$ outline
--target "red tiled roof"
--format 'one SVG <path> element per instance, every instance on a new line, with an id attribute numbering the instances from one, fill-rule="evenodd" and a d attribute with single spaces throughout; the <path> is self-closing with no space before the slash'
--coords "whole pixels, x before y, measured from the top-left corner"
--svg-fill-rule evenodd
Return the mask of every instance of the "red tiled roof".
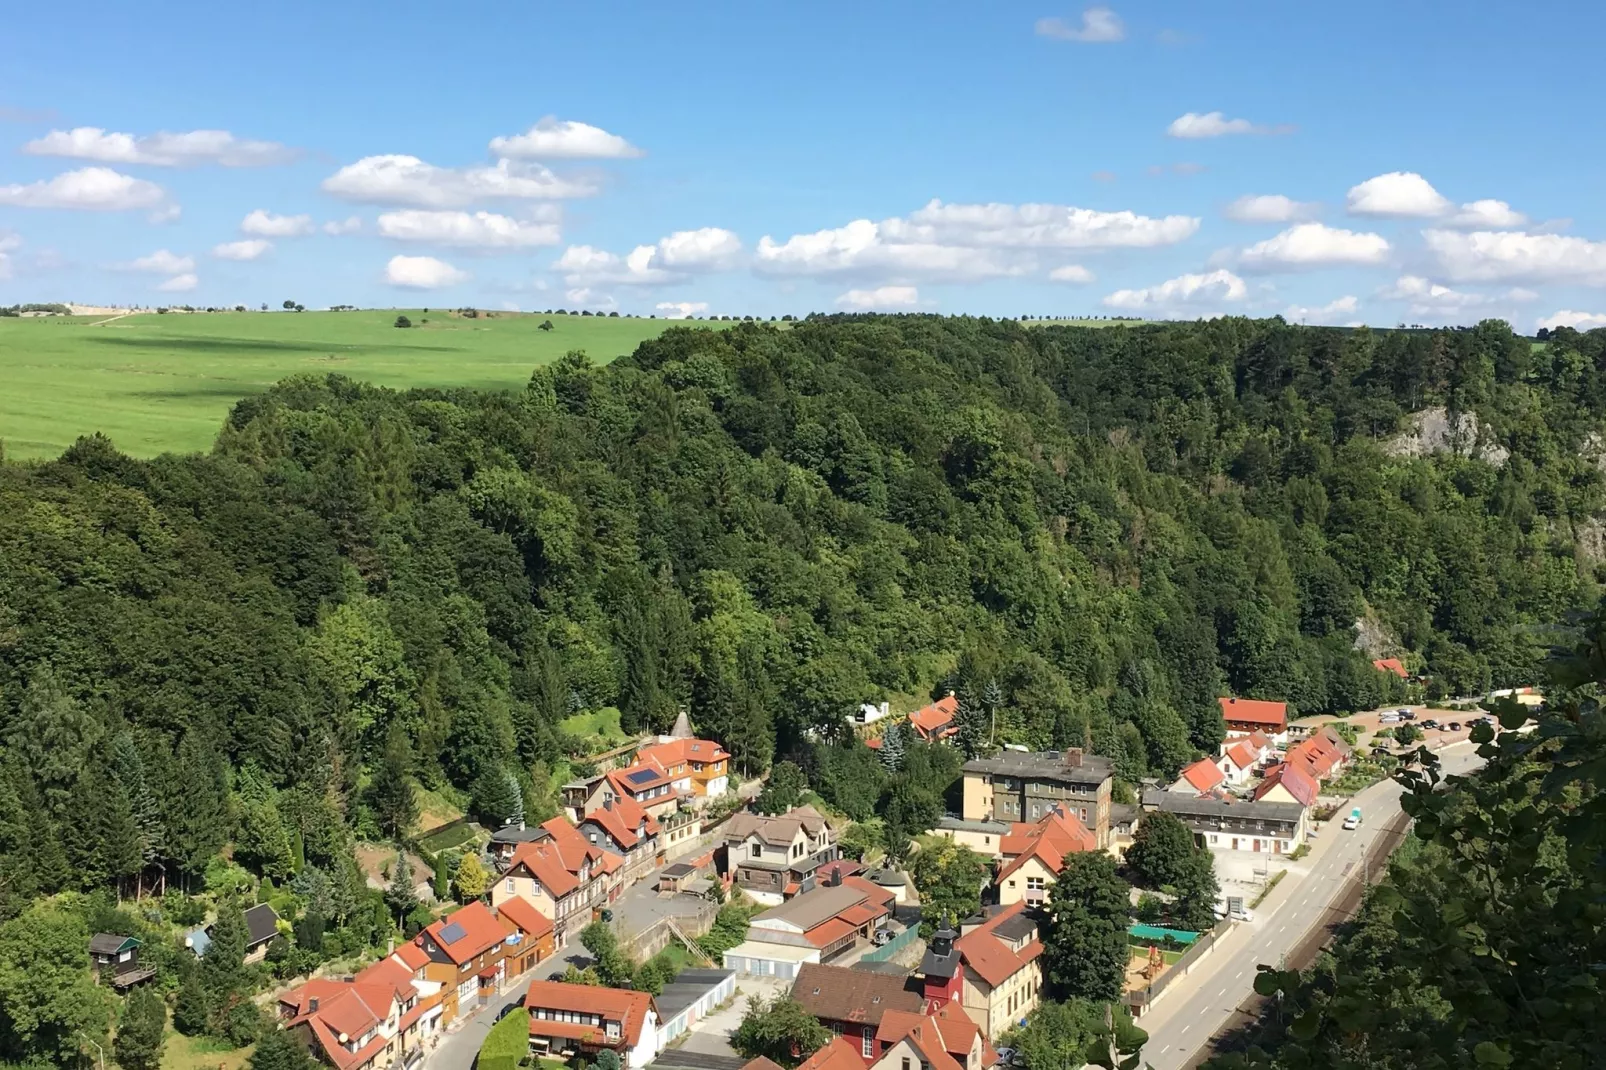
<path id="1" fill-rule="evenodd" d="M 1226 756 L 1236 768 L 1241 770 L 1250 768 L 1254 765 L 1257 757 L 1256 749 L 1246 738 L 1227 748 Z"/>
<path id="2" fill-rule="evenodd" d="M 873 882 L 861 876 L 850 874 L 842 877 L 842 885 L 854 888 L 863 892 L 868 896 L 870 902 L 885 907 L 896 901 L 896 893 Z"/>
<path id="3" fill-rule="evenodd" d="M 635 800 L 627 795 L 620 795 L 612 800 L 611 806 L 606 805 L 586 814 L 584 820 L 596 823 L 624 850 L 632 849 L 638 841 L 637 829 L 642 827 L 644 821 L 646 833 L 651 836 L 659 832 L 659 824 Z"/>
<path id="4" fill-rule="evenodd" d="M 951 734 L 958 729 L 953 724 L 958 708 L 958 699 L 952 694 L 924 707 L 909 716 L 910 721 L 922 738 L 929 739 L 934 736 Z"/>
<path id="5" fill-rule="evenodd" d="M 875 737 L 866 741 L 866 745 L 869 749 L 876 750 L 881 750 L 884 741 L 879 737 Z"/>
<path id="6" fill-rule="evenodd" d="M 1373 660 L 1374 668 L 1380 671 L 1394 673 L 1399 679 L 1406 679 L 1408 675 L 1407 671 L 1400 660 L 1396 658 L 1387 658 Z"/>
<path id="7" fill-rule="evenodd" d="M 1200 759 L 1185 767 L 1181 772 L 1181 778 L 1198 791 L 1203 792 L 1208 791 L 1224 782 L 1225 776 L 1212 760 Z"/>
<path id="8" fill-rule="evenodd" d="M 1221 697 L 1219 701 L 1224 718 L 1229 723 L 1246 723 L 1270 726 L 1280 732 L 1287 727 L 1287 704 L 1283 702 L 1258 700 L 1232 697 Z"/>
<path id="9" fill-rule="evenodd" d="M 509 861 L 507 872 L 511 873 L 522 868 L 541 884 L 554 899 L 559 899 L 579 888 L 580 883 L 564 864 L 560 850 L 545 840 L 520 844 Z"/>
<path id="10" fill-rule="evenodd" d="M 621 1034 L 628 1045 L 633 1047 L 639 1042 L 648 1011 L 658 1011 L 649 993 L 596 986 L 566 984 L 558 981 L 538 980 L 531 982 L 524 1004 L 532 1013 L 530 1027 L 532 1035 L 572 1036 L 555 1030 L 566 1025 L 574 1029 L 572 1024 L 536 1019 L 535 1012 L 540 1009 L 598 1014 L 605 1020 L 615 1020 L 621 1022 Z M 583 1030 L 600 1035 L 598 1027 L 582 1026 Z"/>
<path id="11" fill-rule="evenodd" d="M 739 1070 L 784 1070 L 779 1065 L 765 1057 L 759 1056 L 749 1061 L 742 1066 Z"/>
<path id="12" fill-rule="evenodd" d="M 826 1045 L 801 1063 L 796 1070 L 864 1070 L 865 1064 L 857 1048 L 840 1036 L 835 1036 Z"/>
<path id="13" fill-rule="evenodd" d="M 850 859 L 838 859 L 826 863 L 818 868 L 815 873 L 817 883 L 822 884 L 839 871 L 844 877 L 862 872 L 864 868 L 862 864 Z"/>
<path id="14" fill-rule="evenodd" d="M 1273 769 L 1255 790 L 1254 797 L 1258 801 L 1280 783 L 1301 805 L 1308 807 L 1314 804 L 1319 793 L 1319 785 L 1315 777 L 1306 769 L 1297 764 L 1284 762 Z"/>
<path id="15" fill-rule="evenodd" d="M 410 941 L 396 949 L 395 954 L 409 970 L 416 971 L 422 968 L 430 961 L 428 953 L 416 943 Z"/>
<path id="16" fill-rule="evenodd" d="M 1265 751 L 1271 744 L 1271 740 L 1266 734 L 1258 730 L 1250 733 L 1246 738 L 1249 743 L 1258 751 Z"/>
<path id="17" fill-rule="evenodd" d="M 560 860 L 566 870 L 578 877 L 586 862 L 590 862 L 593 867 L 605 856 L 605 852 L 593 845 L 563 816 L 555 816 L 539 826 L 548 833 L 550 845 L 556 849 Z"/>
<path id="18" fill-rule="evenodd" d="M 960 937 L 955 944 L 967 966 L 990 985 L 996 987 L 1035 958 L 1041 949 L 1040 942 L 1034 939 L 1017 953 L 994 934 L 995 928 L 1005 920 L 1023 912 L 1025 905 L 1023 900 L 1001 910 L 982 925 Z"/>
<path id="19" fill-rule="evenodd" d="M 942 1035 L 934 1021 L 920 1014 L 892 1010 L 884 1016 L 876 1034 L 877 1041 L 890 1047 L 906 1039 L 913 1045 L 925 1063 L 935 1070 L 960 1070 L 962 1064 L 956 1061 L 947 1048 Z M 968 1060 L 968 1045 L 964 1052 Z"/>
<path id="20" fill-rule="evenodd" d="M 731 757 L 718 742 L 697 738 L 683 738 L 656 744 L 641 748 L 637 753 L 637 760 L 652 759 L 667 770 L 683 763 L 710 763 L 727 759 Z"/>
<path id="21" fill-rule="evenodd" d="M 308 1026 L 326 1057 L 338 1070 L 354 1070 L 371 1062 L 392 1041 L 381 1033 L 376 1032 L 371 1040 L 356 1052 L 349 1052 L 339 1041 L 337 1031 L 330 1028 L 319 1015 L 309 1017 L 295 1024 L 304 1024 Z"/>
<path id="22" fill-rule="evenodd" d="M 856 931 L 857 926 L 839 916 L 830 919 L 803 934 L 804 938 L 811 944 L 819 948 L 825 948 Z"/>
<path id="23" fill-rule="evenodd" d="M 534 905 L 521 897 L 515 896 L 505 900 L 496 908 L 501 917 L 515 925 L 526 937 L 537 939 L 554 931 L 553 922 L 540 913 Z"/>
<path id="24" fill-rule="evenodd" d="M 414 939 L 419 942 L 430 941 L 452 961 L 459 966 L 506 939 L 513 931 L 512 926 L 499 918 L 482 902 L 474 902 L 435 922 Z M 440 933 L 455 923 L 463 928 L 465 935 L 449 943 L 442 942 Z"/>
<path id="25" fill-rule="evenodd" d="M 996 878 L 999 882 L 1016 871 L 1029 859 L 1038 858 L 1052 874 L 1059 874 L 1067 854 L 1097 850 L 1097 839 L 1077 817 L 1056 807 L 1034 824 L 1016 823 L 1000 841 L 1000 852 L 1007 862 Z"/>

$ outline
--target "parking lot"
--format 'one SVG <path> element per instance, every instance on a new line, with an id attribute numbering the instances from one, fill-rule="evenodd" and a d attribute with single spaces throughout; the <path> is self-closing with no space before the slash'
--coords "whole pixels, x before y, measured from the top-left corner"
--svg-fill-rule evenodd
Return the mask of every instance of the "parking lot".
<path id="1" fill-rule="evenodd" d="M 1402 723 L 1411 724 L 1423 730 L 1425 738 L 1422 742 L 1435 749 L 1466 739 L 1470 733 L 1471 723 L 1477 717 L 1488 716 L 1482 709 L 1471 711 L 1456 711 L 1428 705 L 1399 705 L 1344 717 L 1324 716 L 1302 718 L 1291 723 L 1294 728 L 1314 728 L 1336 721 L 1342 721 L 1352 725 L 1358 730 L 1358 744 L 1363 749 L 1369 749 L 1373 736 L 1381 729 L 1391 729 Z M 1415 720 L 1381 724 L 1381 717 L 1408 708 L 1415 716 Z M 1431 728 L 1424 725 L 1425 721 L 1436 721 L 1440 727 Z M 1451 730 L 1445 727 L 1452 723 L 1459 724 L 1459 729 Z"/>

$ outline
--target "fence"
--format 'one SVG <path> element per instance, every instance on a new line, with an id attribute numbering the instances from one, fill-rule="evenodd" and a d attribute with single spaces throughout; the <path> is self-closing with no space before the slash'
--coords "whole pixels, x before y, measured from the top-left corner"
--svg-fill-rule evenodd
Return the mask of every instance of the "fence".
<path id="1" fill-rule="evenodd" d="M 880 962 L 888 960 L 919 938 L 919 926 L 913 926 L 904 930 L 887 943 L 864 953 L 858 961 L 865 962 Z"/>
<path id="2" fill-rule="evenodd" d="M 1230 928 L 1231 921 L 1223 921 L 1210 931 L 1198 935 L 1198 939 L 1182 955 L 1174 965 L 1167 969 L 1146 987 L 1125 994 L 1125 1002 L 1135 1017 L 1149 1009 L 1174 980 L 1189 973 L 1199 962 L 1212 951 L 1216 943 Z"/>

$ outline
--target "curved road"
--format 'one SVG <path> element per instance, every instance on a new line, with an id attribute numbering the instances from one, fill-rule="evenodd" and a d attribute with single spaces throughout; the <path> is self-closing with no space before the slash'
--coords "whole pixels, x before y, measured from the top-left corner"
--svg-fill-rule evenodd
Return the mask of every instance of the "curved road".
<path id="1" fill-rule="evenodd" d="M 1353 872 L 1378 834 L 1400 814 L 1400 786 L 1385 780 L 1356 795 L 1350 805 L 1361 805 L 1365 821 L 1359 829 L 1345 833 L 1337 819 L 1326 824 L 1305 859 L 1288 865 L 1289 873 L 1254 912 L 1256 921 L 1236 924 L 1188 976 L 1176 980 L 1138 1024 L 1150 1034 L 1142 1058 L 1156 1070 L 1184 1070 L 1210 1037 L 1230 1026 L 1239 1006 L 1250 994 L 1259 964 L 1276 965 L 1312 931 L 1351 880 L 1362 876 Z M 1481 763 L 1469 742 L 1452 744 L 1439 753 L 1444 776 L 1465 774 Z"/>

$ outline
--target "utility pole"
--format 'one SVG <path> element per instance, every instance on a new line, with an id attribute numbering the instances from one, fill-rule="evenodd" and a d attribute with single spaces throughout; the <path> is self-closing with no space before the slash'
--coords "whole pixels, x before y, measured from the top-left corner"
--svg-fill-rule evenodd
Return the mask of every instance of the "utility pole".
<path id="1" fill-rule="evenodd" d="M 78 1034 L 85 1042 L 95 1047 L 98 1053 L 100 1070 L 105 1070 L 104 1051 L 100 1044 L 92 1040 L 80 1030 Z"/>

